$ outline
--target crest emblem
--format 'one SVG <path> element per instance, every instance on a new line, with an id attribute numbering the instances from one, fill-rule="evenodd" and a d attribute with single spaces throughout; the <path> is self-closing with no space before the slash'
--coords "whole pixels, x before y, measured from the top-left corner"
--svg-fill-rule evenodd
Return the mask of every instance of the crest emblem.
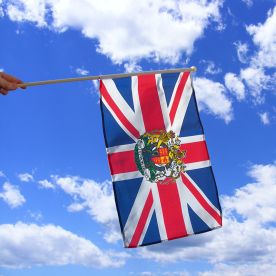
<path id="1" fill-rule="evenodd" d="M 163 184 L 167 184 L 176 179 L 180 176 L 180 173 L 184 171 L 185 167 L 183 160 L 185 157 L 186 152 L 180 149 L 181 140 L 177 137 L 173 131 L 165 132 L 167 131 L 154 131 L 152 132 L 148 132 L 140 136 L 135 147 L 135 161 L 138 168 L 141 173 L 148 181 L 153 182 L 158 182 Z"/>

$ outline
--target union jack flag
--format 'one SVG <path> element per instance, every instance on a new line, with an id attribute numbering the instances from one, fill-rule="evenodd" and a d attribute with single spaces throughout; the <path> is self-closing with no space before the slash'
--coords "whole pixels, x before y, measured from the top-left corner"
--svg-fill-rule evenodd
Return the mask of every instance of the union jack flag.
<path id="1" fill-rule="evenodd" d="M 117 209 L 125 247 L 137 247 L 161 242 L 208 231 L 220 227 L 222 223 L 221 210 L 216 186 L 210 162 L 202 125 L 200 120 L 190 72 L 183 72 L 179 73 L 153 74 L 145 74 L 115 79 L 100 80 L 101 108 L 105 141 Z M 173 133 L 180 143 L 175 144 L 186 155 L 181 157 L 184 164 L 184 169 L 178 169 L 178 177 L 170 178 L 168 183 L 159 180 L 153 181 L 146 175 L 152 173 L 146 171 L 141 148 L 137 149 L 137 144 L 147 133 L 149 138 L 152 133 Z M 151 165 L 161 170 L 163 165 L 163 175 L 167 172 L 168 164 L 171 159 L 168 148 L 160 146 L 156 152 L 158 155 L 148 160 Z M 176 141 L 173 137 L 171 141 Z M 141 161 L 140 167 L 137 165 Z"/>

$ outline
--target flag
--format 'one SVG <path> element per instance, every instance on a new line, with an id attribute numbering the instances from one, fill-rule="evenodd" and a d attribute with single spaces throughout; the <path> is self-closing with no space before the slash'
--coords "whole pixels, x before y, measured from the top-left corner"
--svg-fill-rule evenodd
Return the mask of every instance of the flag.
<path id="1" fill-rule="evenodd" d="M 193 87 L 190 72 L 183 72 L 179 73 L 153 74 L 145 74 L 115 79 L 100 80 L 100 99 L 104 135 L 107 153 L 120 225 L 125 247 L 135 247 L 147 245 L 209 231 L 222 225 L 221 210 L 215 181 L 206 144 L 203 128 L 200 119 Z"/>

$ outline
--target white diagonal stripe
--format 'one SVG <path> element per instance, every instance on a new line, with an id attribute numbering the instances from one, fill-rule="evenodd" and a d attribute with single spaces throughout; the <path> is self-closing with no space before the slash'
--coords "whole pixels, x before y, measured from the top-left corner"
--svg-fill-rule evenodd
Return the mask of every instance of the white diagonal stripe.
<path id="1" fill-rule="evenodd" d="M 181 204 L 182 214 L 183 216 L 186 229 L 188 235 L 194 234 L 188 210 L 187 196 L 186 191 L 184 188 L 183 182 L 182 182 L 181 178 L 178 178 L 176 181 L 178 191 Z"/>
<path id="2" fill-rule="evenodd" d="M 182 71 L 179 75 L 173 91 L 171 99 L 169 104 L 168 111 L 169 113 L 171 109 L 174 101 L 177 89 L 179 85 L 181 79 L 183 75 L 183 73 Z"/>
<path id="3" fill-rule="evenodd" d="M 148 182 L 151 188 L 152 194 L 153 195 L 154 209 L 156 214 L 158 227 L 161 240 L 166 240 L 168 239 L 165 226 L 164 220 L 161 203 L 158 190 L 157 183 L 154 183 Z"/>
<path id="4" fill-rule="evenodd" d="M 134 234 L 140 218 L 147 199 L 149 195 L 150 191 L 150 186 L 147 181 L 143 179 L 135 200 L 129 215 L 126 223 L 124 227 L 125 246 L 128 247 L 131 241 Z"/>
<path id="5" fill-rule="evenodd" d="M 149 213 L 144 227 L 140 238 L 139 241 L 138 245 L 139 247 L 142 243 L 144 239 L 146 233 L 148 229 L 149 225 L 150 222 L 153 214 L 154 209 L 154 205 L 152 204 L 151 208 Z"/>
<path id="6" fill-rule="evenodd" d="M 130 107 L 121 94 L 118 90 L 113 80 L 111 79 L 104 79 L 106 80 L 102 80 L 104 85 L 110 96 L 119 108 L 124 114 L 135 128 L 136 128 L 135 119 L 135 114 L 133 110 Z"/>
<path id="7" fill-rule="evenodd" d="M 132 94 L 134 106 L 135 112 L 135 116 L 137 124 L 136 123 L 138 132 L 139 130 L 140 135 L 144 134 L 145 132 L 144 120 L 143 119 L 142 114 L 139 97 L 138 88 L 138 78 L 137 76 L 133 76 L 131 79 L 132 90 Z"/>
<path id="8" fill-rule="evenodd" d="M 210 160 L 205 160 L 207 161 L 202 161 L 190 163 L 185 163 L 185 171 L 193 170 L 198 169 L 207 168 L 205 167 L 210 167 L 211 165 L 211 164 Z"/>
<path id="9" fill-rule="evenodd" d="M 179 138 L 181 142 L 181 144 L 183 144 L 197 142 L 205 141 L 205 135 L 201 134 L 203 135 L 196 135 L 184 137 L 179 137 Z"/>
<path id="10" fill-rule="evenodd" d="M 207 224 L 209 228 L 213 228 L 220 227 L 220 226 L 216 220 L 205 210 L 194 196 L 184 184 L 183 185 L 183 189 L 187 199 L 187 201 L 189 205 L 198 216 Z"/>
<path id="11" fill-rule="evenodd" d="M 189 76 L 185 85 L 184 90 L 182 93 L 176 112 L 172 126 L 172 130 L 174 131 L 176 135 L 179 135 L 180 132 L 182 127 L 183 121 L 184 120 L 191 97 L 193 91 L 191 83 L 191 77 Z"/>
<path id="12" fill-rule="evenodd" d="M 134 143 L 130 143 L 132 144 L 127 144 L 123 145 L 115 146 L 107 148 L 106 149 L 106 150 L 108 154 L 122 152 L 134 150 L 136 144 Z"/>
<path id="13" fill-rule="evenodd" d="M 201 195 L 205 200 L 212 208 L 218 215 L 221 215 L 220 211 L 218 210 L 206 196 L 198 186 L 194 180 L 186 173 L 184 173 L 185 177 L 191 182 L 196 189 Z"/>
<path id="14" fill-rule="evenodd" d="M 157 89 L 160 103 L 161 108 L 164 122 L 166 131 L 172 130 L 171 129 L 171 125 L 168 111 L 168 107 L 166 99 L 164 90 L 163 85 L 161 74 L 157 74 L 155 75 L 156 85 Z"/>
<path id="15" fill-rule="evenodd" d="M 118 90 L 116 86 L 114 81 L 111 79 L 105 79 L 107 80 L 102 80 L 104 85 L 110 96 L 116 104 L 120 110 L 129 121 L 139 133 L 144 133 L 144 125 L 140 108 L 136 98 L 133 98 L 135 110 L 134 112 L 132 109 L 126 101 Z M 114 113 L 116 117 L 118 120 L 120 120 L 113 111 L 112 115 L 114 116 Z M 132 96 L 134 97 L 136 93 L 134 92 Z M 110 111 L 111 108 L 108 106 Z M 122 124 L 119 125 L 122 126 Z M 105 103 L 106 105 L 106 100 Z M 117 120 L 116 121 L 119 123 Z"/>
<path id="16" fill-rule="evenodd" d="M 138 139 L 134 136 L 129 131 L 122 123 L 113 110 L 106 101 L 104 97 L 101 98 L 101 99 L 104 104 L 111 113 L 113 117 L 120 126 L 126 133 L 128 135 L 136 142 Z"/>
<path id="17" fill-rule="evenodd" d="M 112 179 L 113 181 L 117 181 L 130 180 L 136 178 L 140 178 L 144 176 L 138 171 L 133 171 L 135 172 L 131 172 L 115 174 L 112 175 Z"/>

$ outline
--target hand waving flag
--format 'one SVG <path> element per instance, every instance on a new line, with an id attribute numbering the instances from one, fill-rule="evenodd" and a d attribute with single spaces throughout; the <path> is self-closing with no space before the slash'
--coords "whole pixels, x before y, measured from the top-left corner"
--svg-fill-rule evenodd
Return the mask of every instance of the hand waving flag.
<path id="1" fill-rule="evenodd" d="M 191 78 L 190 72 L 154 74 L 103 80 L 100 81 L 101 107 L 105 140 L 119 219 L 125 247 L 137 247 L 209 231 L 222 225 L 221 211 L 215 182 L 210 162 L 202 126 L 199 116 Z"/>

